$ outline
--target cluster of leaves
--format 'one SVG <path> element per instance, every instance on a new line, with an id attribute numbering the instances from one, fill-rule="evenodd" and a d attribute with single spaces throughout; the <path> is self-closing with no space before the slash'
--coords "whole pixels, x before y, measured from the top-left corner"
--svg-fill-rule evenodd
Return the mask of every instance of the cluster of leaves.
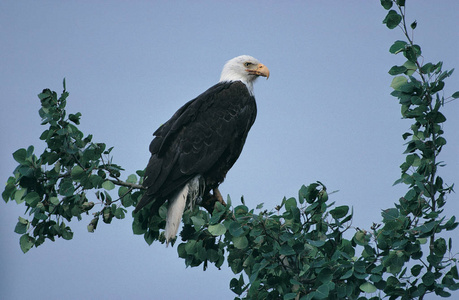
<path id="1" fill-rule="evenodd" d="M 406 160 L 401 166 L 401 178 L 395 184 L 403 183 L 409 186 L 405 197 L 401 197 L 395 208 L 384 210 L 383 217 L 386 221 L 384 227 L 374 231 L 375 240 L 384 257 L 382 263 L 388 265 L 394 260 L 398 262 L 388 270 L 394 275 L 393 292 L 388 294 L 413 298 L 417 297 L 421 298 L 430 291 L 442 296 L 450 296 L 446 289 L 457 290 L 459 286 L 455 281 L 459 278 L 455 259 L 451 257 L 452 243 L 451 237 L 447 242 L 439 233 L 455 229 L 458 224 L 454 215 L 446 221 L 446 216 L 442 215 L 447 195 L 453 191 L 453 185 L 447 186 L 437 172 L 439 167 L 445 166 L 437 159 L 446 141 L 442 126 L 446 119 L 440 110 L 449 99 L 445 99 L 440 93 L 445 85 L 444 80 L 452 74 L 454 70 L 442 71 L 442 62 L 434 63 L 421 63 L 422 54 L 421 47 L 413 42 L 405 18 L 405 1 L 394 1 L 382 0 L 381 4 L 389 11 L 384 22 L 389 29 L 401 27 L 407 41 L 397 40 L 388 50 L 394 54 L 402 53 L 406 60 L 402 66 L 393 66 L 388 73 L 394 76 L 391 86 L 395 89 L 391 94 L 399 99 L 403 118 L 413 120 L 411 131 L 403 134 L 403 139 L 407 141 Z M 412 268 L 408 271 L 404 263 L 413 260 Z M 427 257 L 423 253 L 421 245 L 427 243 Z M 410 29 L 414 30 L 417 25 L 416 21 L 410 24 Z M 452 99 L 459 98 L 459 91 L 452 95 Z"/>
<path id="2" fill-rule="evenodd" d="M 15 229 L 16 233 L 21 234 L 20 243 L 21 249 L 25 253 L 34 246 L 39 246 L 47 239 L 54 241 L 56 236 L 68 240 L 72 239 L 73 233 L 65 221 L 69 222 L 74 218 L 81 220 L 82 214 L 88 214 L 95 206 L 94 202 L 88 200 L 87 191 L 95 190 L 95 196 L 102 205 L 102 209 L 94 213 L 94 217 L 88 226 L 88 230 L 92 232 L 97 226 L 98 221 L 101 216 L 104 222 L 110 223 L 113 217 L 120 219 L 124 218 L 126 209 L 117 205 L 107 191 L 115 187 L 114 183 L 122 185 L 119 191 L 122 206 L 127 207 L 132 205 L 140 195 L 140 191 L 132 191 L 142 186 L 137 184 L 137 176 L 131 175 L 125 183 L 119 179 L 121 167 L 112 163 L 109 157 L 112 148 L 106 149 L 105 143 L 92 143 L 92 135 L 85 136 L 78 128 L 81 113 L 67 115 L 65 110 L 68 94 L 66 90 L 64 81 L 64 90 L 59 98 L 55 92 L 46 89 L 38 95 L 41 102 L 39 114 L 42 119 L 42 125 L 48 125 L 47 129 L 41 134 L 40 139 L 46 142 L 47 146 L 43 153 L 38 157 L 34 153 L 34 147 L 30 145 L 27 149 L 20 149 L 13 153 L 13 157 L 20 165 L 13 171 L 14 176 L 9 177 L 2 196 L 5 201 L 13 200 L 18 204 L 24 203 L 30 219 L 20 217 Z"/>
<path id="3" fill-rule="evenodd" d="M 405 19 L 405 0 L 381 0 L 381 4 L 388 12 L 383 22 L 390 29 L 401 28 L 407 41 L 396 41 L 388 50 L 394 54 L 402 53 L 406 60 L 402 65 L 392 67 L 388 73 L 394 76 L 391 86 L 395 89 L 391 94 L 400 100 L 402 117 L 413 121 L 410 132 L 403 134 L 406 145 L 406 160 L 401 166 L 401 178 L 395 183 L 407 185 L 408 191 L 393 207 L 383 210 L 381 224 L 374 224 L 370 230 L 357 230 L 352 238 L 347 239 L 345 233 L 349 229 L 352 215 L 348 206 L 334 206 L 324 185 L 319 182 L 301 187 L 297 198 L 284 199 L 274 210 L 251 209 L 244 204 L 233 207 L 229 197 L 225 206 L 217 202 L 212 214 L 196 206 L 184 213 L 181 240 L 177 248 L 179 257 L 184 259 L 186 266 L 207 268 L 210 263 L 220 268 L 226 260 L 236 277 L 230 281 L 230 289 L 237 295 L 236 299 L 368 299 L 378 299 L 384 296 L 394 299 L 422 299 L 429 292 L 445 297 L 451 294 L 447 291 L 459 289 L 456 260 L 452 255 L 452 238 L 447 240 L 440 234 L 457 228 L 458 224 L 454 216 L 446 218 L 443 211 L 447 195 L 453 191 L 453 185 L 447 186 L 437 172 L 443 164 L 437 159 L 445 143 L 442 124 L 447 120 L 440 110 L 447 101 L 441 94 L 445 80 L 453 71 L 442 71 L 442 62 L 420 64 L 421 47 L 415 44 L 409 34 Z M 65 108 L 67 96 L 65 89 L 59 99 L 54 91 L 44 90 L 39 96 L 42 106 L 40 113 L 44 125 L 50 125 L 40 137 L 48 145 L 38 159 L 32 147 L 17 150 L 12 156 L 20 164 L 9 179 L 2 195 L 5 201 L 14 200 L 19 204 L 24 204 L 31 220 L 20 218 L 14 231 L 21 234 L 20 245 L 24 252 L 58 236 L 70 240 L 74 234 L 65 222 L 89 213 L 96 206 L 89 199 L 88 192 L 92 190 L 101 205 L 88 226 L 90 232 L 94 231 L 100 217 L 108 224 L 114 218 L 123 219 L 128 208 L 135 205 L 144 192 L 141 185 L 143 172 L 128 176 L 126 181 L 120 180 L 122 168 L 111 161 L 110 150 L 103 143 L 93 143 L 91 134 L 85 137 L 77 127 L 81 113 L 66 115 Z M 165 242 L 162 234 L 165 224 L 167 208 L 167 203 L 159 208 L 158 215 L 151 215 L 148 207 L 133 215 L 133 230 L 135 234 L 143 234 L 148 245 L 155 241 Z M 113 200 L 108 191 L 112 190 L 119 185 L 117 199 Z M 458 92 L 452 95 L 452 99 L 459 98 Z M 415 22 L 409 27 L 413 30 L 417 27 Z"/>
<path id="4" fill-rule="evenodd" d="M 193 214 L 187 230 L 182 231 L 182 242 L 178 247 L 179 256 L 185 259 L 187 265 L 196 266 L 202 263 L 214 262 L 219 268 L 223 261 L 223 249 L 228 252 L 227 260 L 230 268 L 238 277 L 231 279 L 230 286 L 232 291 L 244 299 L 300 299 L 332 299 L 355 298 L 367 288 L 364 278 L 366 273 L 365 266 L 354 263 L 355 243 L 343 238 L 343 234 L 347 229 L 352 216 L 348 206 L 341 206 L 330 209 L 333 203 L 328 203 L 328 194 L 324 185 L 320 182 L 301 187 L 298 198 L 284 198 L 281 204 L 273 211 L 262 210 L 262 205 L 257 206 L 258 214 L 243 204 L 232 208 L 230 198 L 226 207 L 218 204 L 210 220 L 199 214 Z"/>

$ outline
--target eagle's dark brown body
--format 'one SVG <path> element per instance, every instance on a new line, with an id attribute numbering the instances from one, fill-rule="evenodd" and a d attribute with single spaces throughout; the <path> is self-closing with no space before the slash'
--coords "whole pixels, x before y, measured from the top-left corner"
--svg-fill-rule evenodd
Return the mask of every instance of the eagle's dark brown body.
<path id="1" fill-rule="evenodd" d="M 200 180 L 199 185 L 201 192 L 200 196 L 206 196 L 223 181 L 227 173 L 239 157 L 242 150 L 249 131 L 255 120 L 257 111 L 255 99 L 250 93 L 245 84 L 239 81 L 220 82 L 183 106 L 164 124 L 155 131 L 155 137 L 150 145 L 151 157 L 147 166 L 143 185 L 147 189 L 143 197 L 136 207 L 135 212 L 152 202 L 152 211 L 157 213 L 160 206 L 175 193 L 182 189 L 189 181 L 199 175 Z"/>

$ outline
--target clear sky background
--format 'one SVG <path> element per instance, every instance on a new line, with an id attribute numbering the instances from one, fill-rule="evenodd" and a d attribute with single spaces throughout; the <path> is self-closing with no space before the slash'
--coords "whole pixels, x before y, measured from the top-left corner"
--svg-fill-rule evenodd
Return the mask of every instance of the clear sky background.
<path id="1" fill-rule="evenodd" d="M 182 105 L 218 81 L 222 67 L 227 60 L 242 54 L 252 55 L 268 66 L 272 74 L 268 81 L 260 79 L 254 86 L 259 113 L 240 158 L 228 175 L 220 190 L 231 195 L 235 204 L 243 194 L 249 208 L 261 203 L 270 210 L 285 197 L 296 196 L 301 185 L 321 180 L 331 191 L 340 190 L 330 198 L 339 205 L 351 205 L 354 210 L 353 226 L 368 229 L 373 222 L 379 222 L 381 209 L 390 208 L 406 191 L 405 185 L 391 186 L 400 176 L 399 166 L 404 160 L 402 134 L 409 129 L 410 121 L 401 119 L 399 101 L 390 95 L 392 78 L 387 72 L 391 66 L 405 62 L 402 55 L 394 56 L 387 51 L 394 41 L 403 38 L 401 30 L 389 30 L 381 23 L 386 13 L 378 1 L 56 1 L 0 1 L 0 87 L 2 108 L 0 112 L 0 181 L 5 182 L 16 166 L 11 154 L 17 149 L 35 145 L 38 156 L 45 147 L 38 137 L 45 128 L 40 126 L 38 93 L 44 88 L 50 88 L 60 93 L 65 76 L 69 93 L 68 113 L 82 112 L 82 132 L 94 135 L 94 141 L 113 146 L 114 161 L 126 168 L 125 177 L 146 166 L 149 156 L 148 147 L 155 129 L 164 122 Z M 175 249 L 159 244 L 147 245 L 142 236 L 132 235 L 130 215 L 109 225 L 100 222 L 95 233 L 86 233 L 86 226 L 92 217 L 70 223 L 75 233 L 72 241 L 49 241 L 23 255 L 19 246 L 19 235 L 13 232 L 18 217 L 23 215 L 25 207 L 0 201 L 0 299 L 232 299 L 235 295 L 229 289 L 229 282 L 233 275 L 225 263 L 220 271 L 212 266 L 204 273 L 201 268 L 186 268 Z M 418 22 L 414 40 L 421 45 L 425 62 L 443 61 L 445 69 L 457 68 L 456 73 L 446 82 L 445 97 L 459 89 L 459 0 L 408 0 L 408 20 Z M 443 111 L 448 120 L 444 127 L 447 143 L 441 157 L 448 165 L 439 171 L 445 182 L 459 184 L 459 100 L 446 105 Z M 444 214 L 459 216 L 459 195 L 451 194 Z M 455 239 L 455 253 L 459 248 L 458 231 L 450 235 Z"/>

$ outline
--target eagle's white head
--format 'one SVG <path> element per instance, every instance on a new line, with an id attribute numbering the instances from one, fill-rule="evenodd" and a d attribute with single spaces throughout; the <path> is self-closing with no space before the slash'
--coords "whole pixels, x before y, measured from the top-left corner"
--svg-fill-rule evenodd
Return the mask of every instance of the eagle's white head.
<path id="1" fill-rule="evenodd" d="M 253 82 L 260 76 L 264 77 L 269 78 L 269 69 L 255 58 L 247 55 L 242 55 L 229 60 L 224 66 L 220 78 L 220 82 L 227 81 L 242 81 L 247 87 L 250 93 L 253 94 Z"/>

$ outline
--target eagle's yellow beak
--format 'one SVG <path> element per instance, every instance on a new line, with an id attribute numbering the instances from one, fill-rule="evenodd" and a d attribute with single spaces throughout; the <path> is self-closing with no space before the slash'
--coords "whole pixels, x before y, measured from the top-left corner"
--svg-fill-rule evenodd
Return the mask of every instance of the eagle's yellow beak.
<path id="1" fill-rule="evenodd" d="M 257 69 L 246 69 L 246 70 L 249 74 L 266 77 L 268 79 L 270 74 L 269 70 L 266 66 L 261 63 L 259 63 L 256 68 Z"/>

